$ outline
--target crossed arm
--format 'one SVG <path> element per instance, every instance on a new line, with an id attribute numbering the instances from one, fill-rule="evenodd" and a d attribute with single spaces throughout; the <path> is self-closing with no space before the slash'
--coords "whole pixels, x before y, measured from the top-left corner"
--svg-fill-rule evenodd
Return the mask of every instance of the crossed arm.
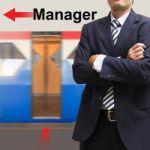
<path id="1" fill-rule="evenodd" d="M 74 80 L 79 84 L 83 84 L 83 83 L 95 85 L 108 85 L 112 82 L 111 81 L 103 79 L 99 77 L 99 73 L 96 71 L 92 69 L 92 64 L 89 64 L 88 61 L 89 57 L 90 59 L 91 53 L 91 49 L 89 43 L 88 37 L 87 36 L 86 27 L 84 24 L 81 34 L 81 38 L 79 42 L 78 46 L 76 50 L 76 53 L 73 65 L 72 66 Z"/>
<path id="2" fill-rule="evenodd" d="M 74 63 L 72 67 L 73 67 L 73 74 L 74 78 L 77 83 L 84 83 L 102 85 L 108 84 L 112 81 L 122 82 L 124 83 L 141 84 L 150 81 L 150 46 L 149 48 L 150 42 L 150 35 L 147 33 L 150 33 L 150 22 L 147 22 L 143 27 L 140 32 L 140 42 L 142 43 L 138 43 L 131 47 L 128 52 L 126 59 L 122 58 L 117 58 L 109 56 L 106 56 L 104 59 L 101 71 L 99 73 L 92 69 L 93 62 L 94 62 L 97 56 L 98 55 L 91 55 L 91 51 L 86 30 L 86 28 L 84 25 L 81 35 L 81 39 L 78 46 Z M 144 51 L 144 56 L 143 54 Z"/>

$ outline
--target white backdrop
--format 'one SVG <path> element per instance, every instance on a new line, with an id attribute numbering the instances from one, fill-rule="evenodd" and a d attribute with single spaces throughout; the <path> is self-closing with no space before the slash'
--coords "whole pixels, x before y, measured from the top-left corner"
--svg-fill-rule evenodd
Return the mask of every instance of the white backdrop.
<path id="1" fill-rule="evenodd" d="M 98 11 L 97 17 L 96 19 L 107 15 L 109 11 L 109 6 L 108 8 L 107 0 L 1 0 L 0 7 L 0 31 L 67 31 L 71 31 L 75 30 L 80 31 L 83 24 L 88 22 L 89 21 L 84 21 L 78 24 L 74 23 L 71 21 L 35 21 L 32 19 L 18 19 L 14 22 L 10 20 L 3 16 L 4 13 L 13 8 L 16 8 L 16 11 L 32 11 L 34 7 L 35 8 L 45 8 L 50 11 L 59 11 L 57 10 L 64 11 Z M 135 11 L 144 15 L 149 16 L 150 14 L 149 4 L 150 2 L 147 0 L 135 0 L 133 7 Z"/>

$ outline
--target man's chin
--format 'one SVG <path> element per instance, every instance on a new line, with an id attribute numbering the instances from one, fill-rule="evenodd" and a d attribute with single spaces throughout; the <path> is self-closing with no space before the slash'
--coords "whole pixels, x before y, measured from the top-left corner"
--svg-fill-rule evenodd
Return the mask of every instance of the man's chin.
<path id="1" fill-rule="evenodd" d="M 114 11 L 123 11 L 127 9 L 127 6 L 124 5 L 119 3 L 117 3 L 113 5 L 112 8 Z"/>

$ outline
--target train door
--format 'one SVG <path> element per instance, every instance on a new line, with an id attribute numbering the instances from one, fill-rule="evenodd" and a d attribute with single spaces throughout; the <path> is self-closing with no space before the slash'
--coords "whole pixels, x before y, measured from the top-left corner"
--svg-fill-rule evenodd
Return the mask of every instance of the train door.
<path id="1" fill-rule="evenodd" d="M 32 35 L 32 87 L 32 117 L 35 118 L 60 118 L 61 116 L 61 70 L 60 66 L 61 60 L 61 53 L 60 49 L 61 41 L 61 36 L 59 32 L 33 32 Z"/>

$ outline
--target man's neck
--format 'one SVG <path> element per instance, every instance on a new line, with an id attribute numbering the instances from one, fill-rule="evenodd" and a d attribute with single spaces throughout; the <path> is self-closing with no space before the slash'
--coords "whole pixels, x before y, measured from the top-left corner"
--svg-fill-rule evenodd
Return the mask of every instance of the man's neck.
<path id="1" fill-rule="evenodd" d="M 131 8 L 128 9 L 123 11 L 115 11 L 111 10 L 112 15 L 117 19 L 119 18 L 128 12 L 131 11 Z"/>

